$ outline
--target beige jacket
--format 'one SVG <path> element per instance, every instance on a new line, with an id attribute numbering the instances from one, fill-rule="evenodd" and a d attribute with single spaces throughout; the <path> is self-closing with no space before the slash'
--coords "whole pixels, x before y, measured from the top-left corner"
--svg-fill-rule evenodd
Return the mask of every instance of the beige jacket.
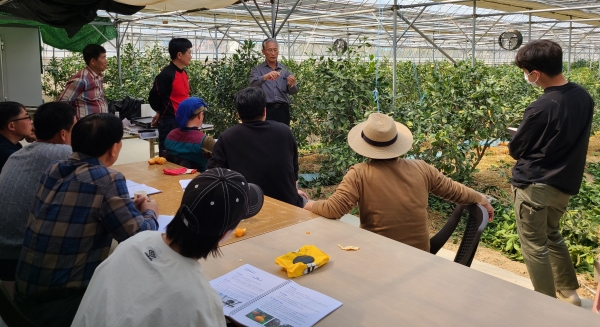
<path id="1" fill-rule="evenodd" d="M 338 219 L 349 211 L 358 202 L 361 223 L 360 227 L 365 229 L 429 252 L 429 234 L 427 224 L 427 217 L 428 195 L 431 193 L 448 201 L 461 204 L 473 204 L 479 202 L 480 196 L 478 192 L 448 178 L 432 166 L 420 160 L 410 160 L 398 158 L 387 160 L 372 160 L 366 163 L 361 163 L 351 167 L 334 193 L 328 200 L 321 200 L 314 203 L 312 208 L 313 212 L 324 217 Z"/>

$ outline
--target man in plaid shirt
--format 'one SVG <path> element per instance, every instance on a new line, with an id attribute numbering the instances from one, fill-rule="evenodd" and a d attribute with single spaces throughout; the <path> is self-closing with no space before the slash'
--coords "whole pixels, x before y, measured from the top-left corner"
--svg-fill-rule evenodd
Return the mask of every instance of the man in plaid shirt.
<path id="1" fill-rule="evenodd" d="M 107 69 L 107 65 L 106 50 L 102 46 L 94 44 L 89 44 L 83 50 L 83 55 L 86 67 L 74 75 L 67 83 L 65 89 L 58 98 L 57 101 L 70 103 L 76 110 L 78 119 L 94 113 L 104 113 L 108 112 L 108 106 L 104 97 L 102 72 Z"/>
<path id="2" fill-rule="evenodd" d="M 70 325 L 96 267 L 107 258 L 113 238 L 120 242 L 139 232 L 146 230 L 157 230 L 158 207 L 155 202 L 141 196 L 131 201 L 123 174 L 108 168 L 117 160 L 122 145 L 121 140 L 123 133 L 121 121 L 113 115 L 105 113 L 87 116 L 76 123 L 72 131 L 72 155 L 68 160 L 55 162 L 43 173 L 31 210 L 25 234 L 23 246 L 17 267 L 15 301 L 23 313 L 36 323 L 46 326 L 57 326 Z"/>

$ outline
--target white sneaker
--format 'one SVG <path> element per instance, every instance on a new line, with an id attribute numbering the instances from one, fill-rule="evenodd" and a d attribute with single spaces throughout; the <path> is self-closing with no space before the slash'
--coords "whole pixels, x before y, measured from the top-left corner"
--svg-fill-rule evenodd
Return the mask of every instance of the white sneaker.
<path id="1" fill-rule="evenodd" d="M 577 306 L 581 306 L 581 300 L 576 291 L 577 290 L 557 290 L 556 293 L 558 299 L 568 303 L 570 303 Z"/>

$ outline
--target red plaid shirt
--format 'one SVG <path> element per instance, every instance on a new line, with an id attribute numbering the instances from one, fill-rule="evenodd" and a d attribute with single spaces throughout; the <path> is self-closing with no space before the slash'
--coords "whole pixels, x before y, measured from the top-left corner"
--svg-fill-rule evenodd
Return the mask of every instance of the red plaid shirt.
<path id="1" fill-rule="evenodd" d="M 72 105 L 76 110 L 78 119 L 94 113 L 104 113 L 108 112 L 108 106 L 104 97 L 103 84 L 103 78 L 101 74 L 97 74 L 87 66 L 85 68 L 74 75 L 67 83 L 65 89 L 56 101 L 66 102 Z"/>

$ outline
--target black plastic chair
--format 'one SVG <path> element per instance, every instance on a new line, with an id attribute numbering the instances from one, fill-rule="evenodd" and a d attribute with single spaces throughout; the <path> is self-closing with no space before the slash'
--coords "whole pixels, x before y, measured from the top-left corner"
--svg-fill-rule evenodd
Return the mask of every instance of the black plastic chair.
<path id="1" fill-rule="evenodd" d="M 430 253 L 435 254 L 440 250 L 453 233 L 460 221 L 463 211 L 467 210 L 469 214 L 466 227 L 463 235 L 462 240 L 456 255 L 454 262 L 470 267 L 479 243 L 481 235 L 488 222 L 489 215 L 486 209 L 482 206 L 478 204 L 468 205 L 457 205 L 454 211 L 448 221 L 440 231 L 430 239 Z"/>
<path id="2" fill-rule="evenodd" d="M 12 298 L 8 292 L 2 281 L 0 281 L 0 316 L 7 326 L 10 327 L 16 326 L 21 327 L 41 327 L 31 321 L 25 316 L 22 313 L 16 306 Z"/>

